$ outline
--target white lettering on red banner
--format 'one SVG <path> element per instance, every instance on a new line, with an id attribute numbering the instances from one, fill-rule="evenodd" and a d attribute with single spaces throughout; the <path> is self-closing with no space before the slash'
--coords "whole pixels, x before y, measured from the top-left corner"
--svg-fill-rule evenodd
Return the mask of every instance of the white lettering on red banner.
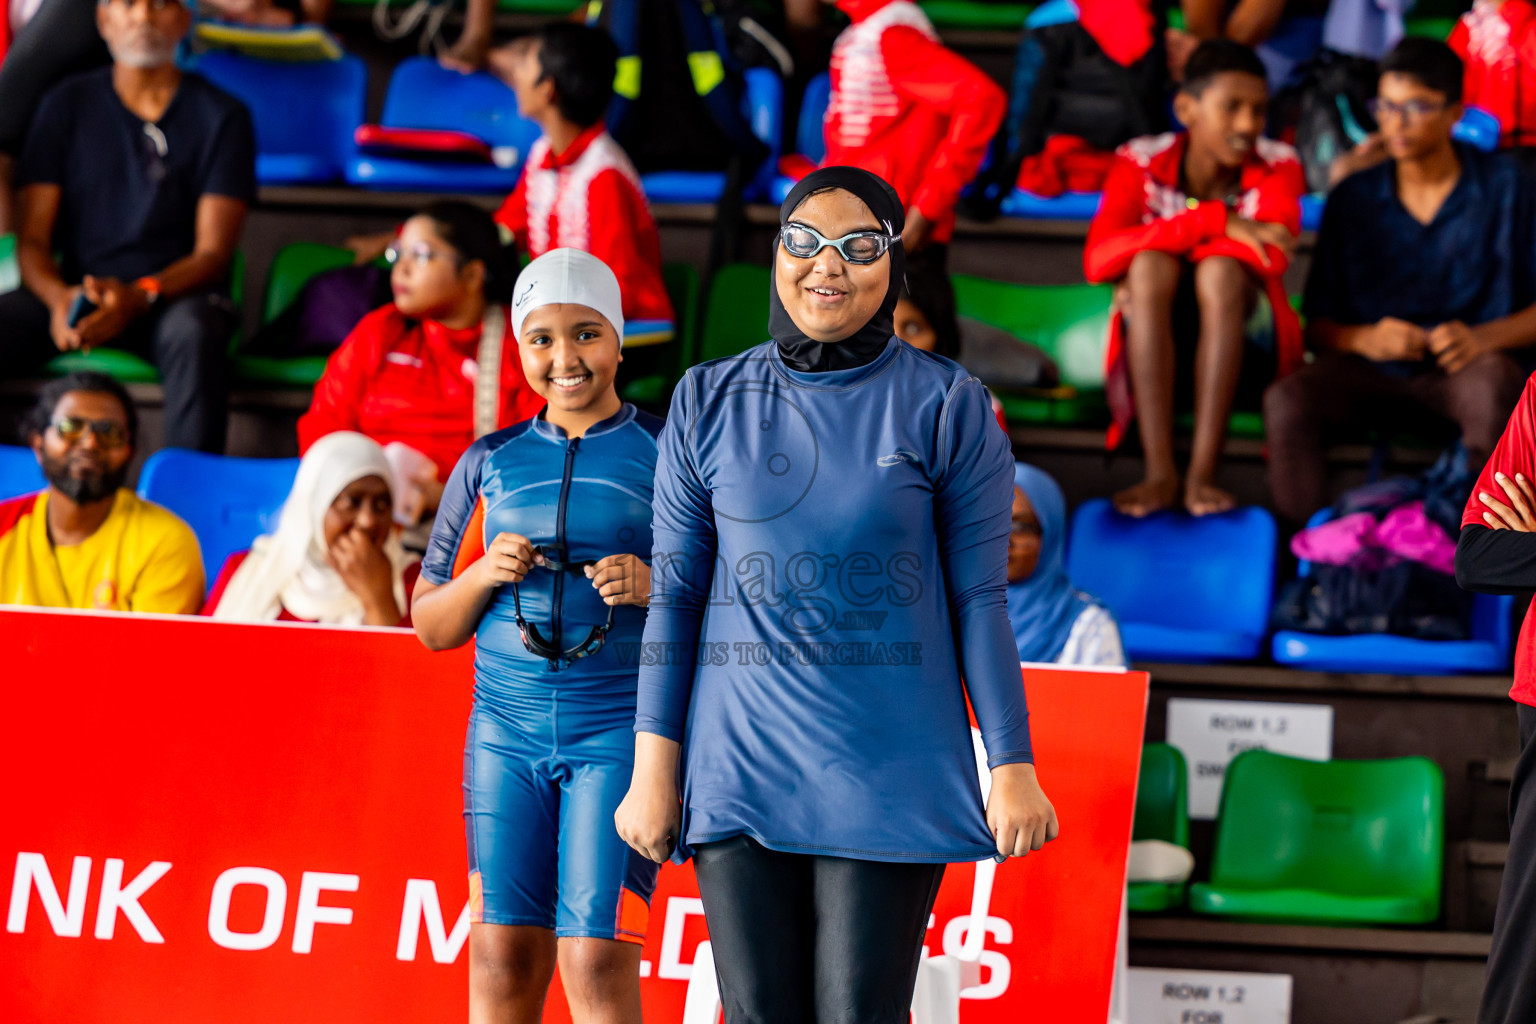
<path id="1" fill-rule="evenodd" d="M 348 907 L 326 906 L 320 904 L 319 898 L 321 891 L 346 892 L 357 892 L 360 880 L 357 875 L 306 871 L 302 876 L 292 947 L 295 953 L 308 954 L 312 949 L 315 927 L 319 923 L 347 925 L 353 921 L 353 910 Z"/>
<path id="2" fill-rule="evenodd" d="M 409 879 L 407 882 L 396 954 L 397 960 L 412 961 L 416 958 L 421 924 L 425 922 L 428 938 L 434 961 L 444 964 L 454 963 L 468 937 L 470 924 L 470 907 L 467 901 L 451 933 L 446 933 L 436 882 L 424 879 Z"/>
<path id="3" fill-rule="evenodd" d="M 18 852 L 7 920 L 7 931 L 18 934 L 24 932 L 31 892 L 34 886 L 54 934 L 63 937 L 79 937 L 82 933 L 85 906 L 92 861 L 90 857 L 78 856 L 74 858 L 69 888 L 67 909 L 61 900 L 44 856 L 34 852 Z"/>
<path id="4" fill-rule="evenodd" d="M 163 936 L 138 902 L 149 888 L 171 869 L 171 863 L 164 861 L 153 861 L 138 874 L 125 888 L 122 884 L 124 860 L 110 857 L 105 863 L 94 933 L 97 939 L 111 940 L 114 936 L 117 916 L 121 912 L 144 942 L 158 944 L 165 943 Z"/>
<path id="5" fill-rule="evenodd" d="M 209 935 L 216 944 L 226 949 L 248 951 L 265 949 L 275 944 L 281 933 L 286 905 L 287 885 L 281 875 L 269 869 L 258 867 L 245 866 L 227 869 L 216 880 L 211 897 L 208 924 Z M 243 884 L 262 886 L 266 891 L 266 902 L 263 923 L 260 929 L 253 933 L 236 932 L 230 929 L 228 921 L 231 900 L 234 889 Z"/>

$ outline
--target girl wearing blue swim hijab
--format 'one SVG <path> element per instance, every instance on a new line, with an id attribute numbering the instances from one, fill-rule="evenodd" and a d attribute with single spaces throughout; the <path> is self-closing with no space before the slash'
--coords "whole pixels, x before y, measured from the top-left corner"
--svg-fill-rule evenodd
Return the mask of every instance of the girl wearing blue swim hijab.
<path id="1" fill-rule="evenodd" d="M 1014 495 L 1008 553 L 1007 608 L 1021 662 L 1124 668 L 1127 664 L 1117 624 L 1108 610 L 1094 598 L 1074 588 L 1065 569 L 1067 516 L 1065 499 L 1057 483 L 1044 471 L 1021 462 L 1014 465 Z"/>
<path id="2" fill-rule="evenodd" d="M 783 205 L 770 294 L 770 342 L 691 369 L 678 387 L 659 444 L 653 513 L 653 592 L 639 681 L 635 777 L 615 819 L 622 837 L 651 860 L 694 857 L 727 1023 L 905 1024 L 929 915 L 946 863 L 1037 851 L 1057 833 L 1055 813 L 1036 779 L 1022 682 L 1004 597 L 1014 462 L 981 383 L 949 359 L 914 349 L 893 336 L 892 314 L 903 279 L 903 208 L 889 184 L 861 169 L 833 166 L 799 182 Z M 990 797 L 983 806 L 966 704 L 970 696 L 992 771 Z"/>

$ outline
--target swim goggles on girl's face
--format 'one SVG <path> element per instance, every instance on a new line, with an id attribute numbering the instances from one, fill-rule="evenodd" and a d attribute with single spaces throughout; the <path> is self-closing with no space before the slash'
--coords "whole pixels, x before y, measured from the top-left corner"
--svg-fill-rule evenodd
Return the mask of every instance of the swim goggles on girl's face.
<path id="1" fill-rule="evenodd" d="M 614 623 L 615 606 L 609 604 L 605 623 L 592 628 L 584 640 L 570 648 L 564 649 L 544 638 L 535 625 L 526 621 L 522 614 L 518 586 L 514 582 L 511 586 L 514 602 L 514 617 L 524 645 L 529 652 L 548 660 L 551 671 L 557 671 L 574 661 L 594 654 L 602 647 Z M 593 562 L 565 562 L 552 557 L 552 549 L 535 549 L 544 555 L 543 567 L 555 571 L 565 571 L 580 573 Z"/>
<path id="2" fill-rule="evenodd" d="M 798 258 L 812 258 L 824 247 L 831 246 L 849 263 L 863 265 L 876 262 L 900 237 L 870 230 L 855 231 L 836 239 L 827 238 L 811 227 L 799 222 L 790 222 L 781 229 L 778 239 L 787 252 Z"/>

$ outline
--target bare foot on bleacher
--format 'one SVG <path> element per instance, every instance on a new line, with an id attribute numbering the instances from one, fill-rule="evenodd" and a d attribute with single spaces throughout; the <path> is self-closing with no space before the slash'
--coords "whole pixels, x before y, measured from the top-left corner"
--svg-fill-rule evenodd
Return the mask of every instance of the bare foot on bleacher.
<path id="1" fill-rule="evenodd" d="M 1186 484 L 1184 498 L 1185 508 L 1196 517 L 1221 513 L 1229 511 L 1236 507 L 1237 502 L 1234 496 L 1206 481 L 1202 481 L 1191 478 Z"/>
<path id="2" fill-rule="evenodd" d="M 1139 518 L 1173 507 L 1178 495 L 1178 477 L 1148 477 L 1138 484 L 1117 493 L 1112 498 L 1113 506 L 1123 514 Z"/>

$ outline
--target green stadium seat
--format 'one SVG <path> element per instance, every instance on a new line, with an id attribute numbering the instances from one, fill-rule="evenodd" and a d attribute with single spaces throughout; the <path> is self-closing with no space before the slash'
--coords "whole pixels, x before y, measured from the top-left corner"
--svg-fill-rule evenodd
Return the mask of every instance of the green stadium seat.
<path id="1" fill-rule="evenodd" d="M 1405 31 L 1408 36 L 1424 37 L 1442 41 L 1446 40 L 1454 28 L 1458 18 L 1454 17 L 1423 17 L 1417 18 L 1405 19 Z"/>
<path id="2" fill-rule="evenodd" d="M 262 309 L 262 324 L 269 323 L 290 306 L 307 282 L 321 272 L 351 265 L 354 259 L 352 251 L 346 248 L 304 241 L 287 244 L 276 254 L 268 271 Z M 234 359 L 234 378 L 244 385 L 284 388 L 311 388 L 324 372 L 326 358 L 320 356 L 274 357 L 237 353 Z"/>
<path id="3" fill-rule="evenodd" d="M 1005 283 L 967 275 L 953 275 L 958 313 L 1002 329 L 1043 349 L 1059 364 L 1063 388 L 1034 392 L 997 392 L 1009 422 L 1084 426 L 1106 424 L 1108 415 L 1103 393 L 1103 365 L 1113 287 L 1082 284 L 1050 286 Z"/>
<path id="4" fill-rule="evenodd" d="M 354 254 L 347 248 L 318 243 L 303 241 L 288 244 L 277 253 L 269 269 L 262 309 L 262 324 L 270 323 L 291 304 L 308 281 L 321 272 L 351 265 L 354 261 Z"/>
<path id="5" fill-rule="evenodd" d="M 736 262 L 721 268 L 711 280 L 702 332 L 695 357 L 690 360 L 690 365 L 737 354 L 767 340 L 768 298 L 771 276 L 770 267 Z"/>
<path id="6" fill-rule="evenodd" d="M 1187 768 L 1185 759 L 1178 749 L 1166 743 L 1148 743 L 1143 747 L 1134 817 L 1133 840 L 1161 840 L 1187 849 L 1190 845 L 1187 806 Z M 1155 913 L 1179 907 L 1184 903 L 1186 883 L 1133 882 L 1128 885 L 1127 908 L 1131 913 Z"/>
<path id="7" fill-rule="evenodd" d="M 313 387 L 323 374 L 327 363 L 327 356 L 268 357 L 240 354 L 234 358 L 234 371 L 236 379 L 245 386 L 265 386 L 286 389 L 308 389 Z"/>
<path id="8" fill-rule="evenodd" d="M 127 351 L 110 348 L 99 348 L 89 352 L 81 351 L 64 353 L 56 357 L 47 364 L 45 371 L 49 376 L 59 376 L 78 371 L 91 371 L 105 373 L 123 384 L 144 383 L 156 384 L 161 380 L 159 372 L 153 364 Z"/>
<path id="9" fill-rule="evenodd" d="M 21 286 L 19 264 L 16 253 L 16 238 L 14 234 L 0 235 L 0 294 L 7 293 Z"/>
<path id="10" fill-rule="evenodd" d="M 674 312 L 675 333 L 672 340 L 659 345 L 637 348 L 625 359 L 638 361 L 639 374 L 622 387 L 622 396 L 625 400 L 644 406 L 659 407 L 669 399 L 670 392 L 686 367 L 692 363 L 700 288 L 700 278 L 694 267 L 687 263 L 666 263 L 661 270 Z"/>
<path id="11" fill-rule="evenodd" d="M 1019 31 L 1034 5 L 1025 3 L 987 2 L 980 0 L 919 0 L 919 5 L 937 29 L 990 30 Z"/>
<path id="12" fill-rule="evenodd" d="M 701 281 L 697 270 L 690 263 L 666 263 L 662 269 L 664 280 L 675 314 L 677 351 L 680 359 L 679 367 L 686 366 L 691 361 L 698 342 L 696 333 L 701 289 Z"/>
<path id="13" fill-rule="evenodd" d="M 1444 778 L 1437 764 L 1421 756 L 1381 760 L 1315 762 L 1252 749 L 1239 755 L 1227 768 L 1214 846 L 1210 881 L 1190 887 L 1189 906 L 1198 913 L 1256 920 L 1389 925 L 1425 924 L 1439 917 L 1444 836 Z"/>

